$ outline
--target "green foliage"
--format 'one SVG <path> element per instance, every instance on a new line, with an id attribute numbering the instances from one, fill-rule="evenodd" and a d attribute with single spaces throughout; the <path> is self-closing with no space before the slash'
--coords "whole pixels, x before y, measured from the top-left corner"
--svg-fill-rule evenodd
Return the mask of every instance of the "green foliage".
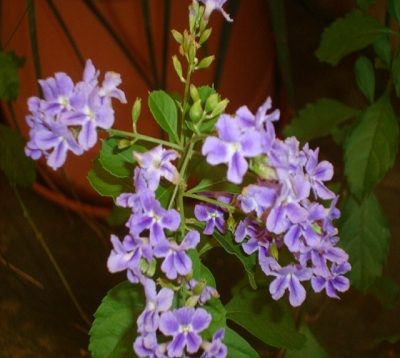
<path id="1" fill-rule="evenodd" d="M 258 354 L 249 344 L 249 343 L 233 330 L 226 326 L 225 330 L 224 343 L 227 347 L 229 356 L 236 358 L 260 358 Z"/>
<path id="2" fill-rule="evenodd" d="M 359 203 L 352 195 L 348 195 L 341 208 L 341 217 L 338 223 L 339 232 L 341 240 L 339 244 L 348 254 L 352 270 L 347 274 L 351 282 L 352 286 L 360 290 L 366 290 L 381 274 L 387 258 L 389 246 L 390 231 L 383 211 L 375 195 L 372 193 L 367 196 Z"/>
<path id="3" fill-rule="evenodd" d="M 288 350 L 283 358 L 309 358 L 313 357 L 324 358 L 328 358 L 329 356 L 325 350 L 316 339 L 312 333 L 306 322 L 302 321 L 302 323 L 300 326 L 299 333 L 303 334 L 307 339 L 306 343 L 301 349 L 297 350 Z"/>
<path id="4" fill-rule="evenodd" d="M 100 195 L 105 196 L 111 196 L 115 200 L 121 193 L 130 192 L 135 192 L 132 178 L 119 178 L 111 174 L 103 168 L 98 157 L 96 157 L 93 161 L 92 167 L 88 174 L 87 178 L 92 186 Z"/>
<path id="5" fill-rule="evenodd" d="M 390 41 L 388 36 L 382 36 L 372 43 L 374 50 L 379 57 L 385 64 L 389 69 L 390 65 L 391 47 Z"/>
<path id="6" fill-rule="evenodd" d="M 0 123 L 0 169 L 3 170 L 10 181 L 19 185 L 26 187 L 31 187 L 36 178 L 35 163 L 32 159 L 26 156 L 24 152 L 24 148 L 26 144 L 26 140 L 21 135 L 10 128 Z"/>
<path id="7" fill-rule="evenodd" d="M 373 104 L 365 109 L 355 122 L 352 127 L 344 145 L 345 169 L 351 191 L 360 201 L 364 195 L 369 193 L 393 165 L 398 146 L 398 127 L 397 120 L 390 103 L 388 93 L 386 93 Z"/>
<path id="8" fill-rule="evenodd" d="M 161 90 L 150 93 L 148 101 L 149 107 L 153 116 L 162 129 L 166 131 L 169 135 L 170 141 L 176 143 L 180 143 L 177 125 L 178 121 L 177 116 L 177 110 L 174 102 L 172 98 L 167 94 L 163 91 Z"/>
<path id="9" fill-rule="evenodd" d="M 284 133 L 285 137 L 294 136 L 303 144 L 313 139 L 329 135 L 338 125 L 358 115 L 360 111 L 345 105 L 335 100 L 324 98 L 312 104 L 307 104 L 306 108 L 300 111 L 298 117 L 296 118 L 285 128 Z"/>
<path id="10" fill-rule="evenodd" d="M 316 56 L 322 61 L 326 62 L 332 65 L 337 65 L 340 60 L 345 56 L 351 53 L 364 48 L 371 44 L 381 36 L 385 35 L 396 34 L 378 22 L 378 21 L 358 10 L 351 11 L 343 18 L 338 19 L 327 28 L 324 31 L 320 45 L 316 52 Z"/>
<path id="11" fill-rule="evenodd" d="M 145 306 L 145 299 L 142 285 L 134 285 L 127 281 L 121 283 L 108 292 L 94 315 L 95 319 L 90 332 L 90 340 L 89 349 L 93 358 L 127 358 L 135 356 L 132 346 L 137 334 L 137 328 L 136 321 Z"/>
<path id="12" fill-rule="evenodd" d="M 386 276 L 381 276 L 376 279 L 368 288 L 366 292 L 373 295 L 378 299 L 382 306 L 384 308 L 389 310 L 394 309 L 396 304 L 399 297 L 400 289 L 396 282 L 390 278 Z"/>
<path id="13" fill-rule="evenodd" d="M 400 22 L 400 4 L 398 0 L 388 0 L 387 5 L 387 9 L 391 17 L 393 17 L 399 24 Z"/>
<path id="14" fill-rule="evenodd" d="M 394 84 L 396 91 L 397 96 L 400 97 L 400 46 L 399 46 L 396 51 L 395 55 L 393 59 L 392 66 L 392 76 Z"/>
<path id="15" fill-rule="evenodd" d="M 247 287 L 236 293 L 232 299 L 225 307 L 227 311 L 226 317 L 244 328 L 265 343 L 272 346 L 293 349 L 299 349 L 303 347 L 306 339 L 302 334 L 297 333 L 289 310 L 283 301 L 273 301 L 269 293 L 268 289 L 264 288 L 255 291 Z"/>
<path id="16" fill-rule="evenodd" d="M 13 51 L 3 52 L 0 51 L 0 99 L 9 101 L 13 101 L 17 99 L 19 94 L 19 86 L 18 69 L 22 67 L 25 63 L 26 58 L 21 58 L 16 55 Z"/>
<path id="17" fill-rule="evenodd" d="M 376 0 L 357 0 L 357 5 L 364 10 L 365 10 L 372 4 L 376 2 Z"/>
<path id="18" fill-rule="evenodd" d="M 375 75 L 373 66 L 370 60 L 363 56 L 362 56 L 355 62 L 355 71 L 356 79 L 358 86 L 362 93 L 366 96 L 370 103 L 374 103 L 375 83 Z"/>

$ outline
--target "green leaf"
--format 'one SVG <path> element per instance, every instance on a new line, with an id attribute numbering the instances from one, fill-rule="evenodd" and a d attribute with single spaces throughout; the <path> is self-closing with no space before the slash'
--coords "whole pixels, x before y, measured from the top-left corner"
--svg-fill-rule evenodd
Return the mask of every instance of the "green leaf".
<path id="1" fill-rule="evenodd" d="M 290 329 L 284 326 L 265 320 L 265 317 L 252 313 L 244 311 L 236 311 L 234 312 L 227 312 L 226 318 L 231 320 L 238 324 L 259 339 L 268 345 L 281 348 L 296 349 L 300 349 L 304 345 L 306 338 L 302 335 L 298 333 L 294 329 Z"/>
<path id="2" fill-rule="evenodd" d="M 99 160 L 104 169 L 114 176 L 122 178 L 125 177 L 133 177 L 133 173 L 136 162 L 133 157 L 133 151 L 142 152 L 147 151 L 147 148 L 137 145 L 133 145 L 127 148 L 121 149 L 118 148 L 118 145 L 122 138 L 113 136 L 106 139 L 102 141 L 102 147 L 99 154 Z"/>
<path id="3" fill-rule="evenodd" d="M 376 2 L 376 0 L 357 0 L 357 5 L 364 10 L 365 10 L 372 4 Z"/>
<path id="4" fill-rule="evenodd" d="M 0 51 L 0 99 L 8 101 L 12 101 L 17 99 L 19 94 L 19 87 L 18 68 L 24 66 L 26 58 L 19 58 L 13 51 L 3 52 Z"/>
<path id="5" fill-rule="evenodd" d="M 341 123 L 349 119 L 357 116 L 361 111 L 347 106 L 335 100 L 323 98 L 312 104 L 307 104 L 306 108 L 299 112 L 299 116 L 292 121 L 289 126 L 285 127 L 284 133 L 285 137 L 294 136 L 303 144 L 315 138 L 327 136 Z"/>
<path id="6" fill-rule="evenodd" d="M 177 111 L 176 106 L 172 98 L 167 94 L 163 91 L 160 90 L 150 93 L 148 101 L 150 109 L 155 119 L 162 129 L 166 131 L 169 135 L 170 140 L 176 143 L 180 143 L 177 128 Z"/>
<path id="7" fill-rule="evenodd" d="M 97 157 L 93 160 L 93 164 L 91 169 L 88 173 L 88 179 L 93 188 L 102 196 L 111 196 L 115 200 L 121 193 L 130 192 L 135 192 L 135 189 L 133 185 L 133 178 L 119 178 L 114 176 L 104 169 L 100 163 L 99 158 Z"/>
<path id="8" fill-rule="evenodd" d="M 252 348 L 248 342 L 237 333 L 233 330 L 226 326 L 225 330 L 225 334 L 223 342 L 227 347 L 228 351 L 228 356 L 236 358 L 260 358 L 257 352 Z"/>
<path id="9" fill-rule="evenodd" d="M 121 226 L 125 224 L 128 220 L 131 214 L 132 214 L 132 210 L 129 208 L 125 208 L 118 206 L 115 205 L 111 210 L 110 214 L 107 216 L 106 220 L 108 225 L 113 226 Z"/>
<path id="10" fill-rule="evenodd" d="M 361 49 L 371 44 L 380 37 L 384 35 L 397 34 L 381 24 L 378 21 L 358 10 L 351 11 L 343 18 L 338 19 L 324 30 L 320 46 L 315 53 L 319 60 L 326 62 L 332 65 L 337 65 L 340 60 L 347 55 L 353 52 Z"/>
<path id="11" fill-rule="evenodd" d="M 93 358 L 123 358 L 135 357 L 132 345 L 137 335 L 137 326 L 136 322 L 137 318 L 145 306 L 145 299 L 142 285 L 134 285 L 126 280 L 109 291 L 94 315 L 95 319 L 90 332 L 90 341 L 89 348 Z"/>
<path id="12" fill-rule="evenodd" d="M 386 276 L 382 276 L 377 278 L 367 290 L 366 292 L 375 296 L 379 301 L 384 308 L 390 310 L 394 308 L 397 301 L 399 297 L 400 289 L 396 282 L 390 278 Z"/>
<path id="13" fill-rule="evenodd" d="M 35 163 L 31 158 L 25 155 L 24 148 L 26 144 L 26 140 L 18 133 L 7 126 L 0 124 L 0 169 L 3 170 L 10 181 L 19 185 L 26 187 L 31 187 L 36 178 Z"/>
<path id="14" fill-rule="evenodd" d="M 306 322 L 303 321 L 300 327 L 299 332 L 305 336 L 307 340 L 303 348 L 299 350 L 288 350 L 284 356 L 284 358 L 309 358 L 313 357 L 324 358 L 328 358 L 329 356 L 325 349 L 321 346 L 312 333 L 309 328 Z"/>
<path id="15" fill-rule="evenodd" d="M 371 191 L 393 165 L 398 146 L 398 123 L 392 107 L 389 100 L 389 94 L 386 93 L 363 112 L 354 123 L 344 144 L 345 172 L 347 176 L 351 192 L 360 200 L 365 195 Z"/>
<path id="16" fill-rule="evenodd" d="M 387 9 L 391 17 L 393 17 L 399 24 L 400 22 L 400 4 L 398 0 L 388 0 L 387 7 Z"/>
<path id="17" fill-rule="evenodd" d="M 347 275 L 351 281 L 351 285 L 360 290 L 366 290 L 381 273 L 386 261 L 389 249 L 389 245 L 390 231 L 383 211 L 375 195 L 372 193 L 360 203 L 351 195 L 347 196 L 341 208 L 341 216 L 338 222 L 339 235 L 341 239 L 339 246 L 343 248 L 349 255 L 349 262 L 353 268 Z"/>
<path id="18" fill-rule="evenodd" d="M 370 103 L 374 103 L 375 83 L 375 77 L 374 68 L 371 62 L 368 58 L 362 56 L 355 62 L 355 69 L 356 81 L 358 86 L 362 93 L 366 96 Z"/>
<path id="19" fill-rule="evenodd" d="M 392 75 L 394 84 L 396 91 L 397 97 L 400 97 L 400 46 L 398 46 L 392 63 Z"/>
<path id="20" fill-rule="evenodd" d="M 206 340 L 211 340 L 214 333 L 219 329 L 226 326 L 226 311 L 220 300 L 216 298 L 212 297 L 206 304 L 202 306 L 206 311 L 212 315 L 212 320 L 210 324 L 206 330 L 202 331 L 201 336 Z"/>
<path id="21" fill-rule="evenodd" d="M 198 88 L 198 92 L 201 100 L 204 101 L 206 101 L 208 97 L 212 94 L 216 93 L 215 89 L 208 86 L 202 86 Z"/>
<path id="22" fill-rule="evenodd" d="M 388 36 L 382 36 L 372 43 L 375 52 L 383 61 L 386 65 L 386 66 L 390 67 L 391 47 L 390 41 Z"/>
<path id="23" fill-rule="evenodd" d="M 168 181 L 168 184 L 164 183 L 160 184 L 156 191 L 156 199 L 160 202 L 161 206 L 165 208 L 169 206 L 168 205 L 172 196 L 173 191 L 175 187 L 175 185 L 171 185 Z"/>

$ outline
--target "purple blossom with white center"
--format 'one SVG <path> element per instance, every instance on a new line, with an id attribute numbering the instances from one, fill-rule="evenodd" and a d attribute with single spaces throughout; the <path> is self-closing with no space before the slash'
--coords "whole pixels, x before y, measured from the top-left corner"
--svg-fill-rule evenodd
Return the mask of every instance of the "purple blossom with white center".
<path id="1" fill-rule="evenodd" d="M 205 4 L 205 6 L 204 19 L 208 20 L 210 15 L 212 11 L 217 10 L 221 12 L 224 17 L 228 22 L 232 22 L 233 21 L 229 16 L 222 8 L 222 7 L 227 0 L 200 0 L 201 2 Z"/>
<path id="2" fill-rule="evenodd" d="M 167 278 L 172 279 L 176 279 L 178 275 L 183 276 L 189 274 L 192 268 L 192 261 L 186 253 L 187 250 L 195 248 L 200 240 L 200 236 L 199 232 L 192 230 L 187 233 L 180 245 L 179 245 L 174 241 L 164 241 L 155 246 L 154 251 L 154 256 L 158 258 L 165 257 L 160 269 L 166 274 Z"/>
<path id="3" fill-rule="evenodd" d="M 144 287 L 146 299 L 146 306 L 144 311 L 140 315 L 137 320 L 138 332 L 142 334 L 154 332 L 158 329 L 159 325 L 159 317 L 160 313 L 164 312 L 170 309 L 173 301 L 174 293 L 171 289 L 163 287 L 157 294 L 156 288 L 156 284 L 152 279 L 147 279 L 144 284 Z"/>
<path id="4" fill-rule="evenodd" d="M 139 264 L 140 259 L 142 258 L 146 259 L 148 263 L 151 263 L 153 258 L 153 250 L 147 238 L 134 237 L 130 235 L 126 235 L 122 243 L 117 236 L 111 234 L 111 241 L 113 245 L 113 249 L 111 252 L 107 262 L 107 266 L 110 272 L 113 273 L 128 270 L 128 276 L 131 282 L 137 283 L 142 277 L 140 273 Z"/>
<path id="5" fill-rule="evenodd" d="M 100 74 L 100 71 L 95 69 L 94 65 L 90 59 L 89 58 L 86 62 L 83 74 L 83 82 L 87 83 L 89 85 L 93 88 L 97 86 L 98 82 L 98 78 Z"/>
<path id="6" fill-rule="evenodd" d="M 156 335 L 155 331 L 147 334 L 143 336 L 138 336 L 135 341 L 133 345 L 134 350 L 138 357 L 157 358 L 166 358 L 168 357 L 164 354 L 166 350 L 166 343 L 158 344 Z"/>
<path id="7" fill-rule="evenodd" d="M 245 158 L 254 158 L 261 154 L 262 150 L 261 141 L 261 133 L 253 129 L 247 129 L 241 128 L 238 121 L 226 114 L 222 114 L 215 126 L 218 132 L 219 138 L 215 137 L 207 137 L 202 148 L 202 154 L 207 156 L 207 162 L 212 165 L 216 165 L 224 163 L 228 165 L 227 179 L 232 183 L 239 184 L 242 182 L 244 174 L 247 172 L 248 164 Z"/>
<path id="8" fill-rule="evenodd" d="M 214 333 L 213 338 L 211 343 L 204 340 L 201 346 L 204 350 L 204 351 L 200 358 L 225 358 L 227 355 L 228 351 L 226 346 L 221 342 L 224 338 L 225 333 L 225 329 L 221 328 Z"/>
<path id="9" fill-rule="evenodd" d="M 311 285 L 315 292 L 321 292 L 325 288 L 326 292 L 329 297 L 335 298 L 339 298 L 335 291 L 344 292 L 348 290 L 350 286 L 350 282 L 348 278 L 343 276 L 342 275 L 348 272 L 352 268 L 348 262 L 345 262 L 337 266 L 334 262 L 331 267 L 331 276 L 327 277 L 316 276 L 311 278 Z"/>
<path id="10" fill-rule="evenodd" d="M 166 312 L 161 315 L 159 327 L 160 331 L 166 336 L 173 336 L 172 342 L 168 344 L 167 348 L 169 357 L 181 357 L 185 346 L 187 352 L 192 354 L 198 351 L 202 342 L 202 339 L 199 333 L 208 327 L 211 321 L 212 317 L 207 311 L 201 308 L 196 309 L 192 308 L 183 307 L 181 308 Z"/>
<path id="11" fill-rule="evenodd" d="M 179 180 L 179 174 L 175 166 L 170 162 L 180 157 L 180 154 L 174 150 L 166 150 L 160 145 L 144 153 L 133 152 L 133 156 L 138 162 L 143 171 L 143 178 L 147 181 L 149 189 L 154 191 L 158 188 L 161 177 L 163 177 L 172 183 L 177 184 Z"/>
<path id="12" fill-rule="evenodd" d="M 332 164 L 325 160 L 318 163 L 318 156 L 319 150 L 318 148 L 314 151 L 308 148 L 307 144 L 303 149 L 306 154 L 308 159 L 305 168 L 310 180 L 311 186 L 314 192 L 315 197 L 318 198 L 319 197 L 323 199 L 333 199 L 336 195 L 326 187 L 323 183 L 323 181 L 328 181 L 332 179 L 333 173 L 333 168 Z"/>
<path id="13" fill-rule="evenodd" d="M 81 82 L 77 84 L 74 95 L 71 99 L 71 105 L 74 111 L 69 113 L 62 117 L 62 120 L 65 125 L 74 126 L 82 126 L 78 136 L 78 140 L 83 149 L 87 150 L 93 147 L 97 141 L 97 132 L 95 128 L 110 129 L 114 122 L 114 111 L 109 104 L 103 104 L 100 96 L 98 87 L 93 88 L 85 82 Z"/>
<path id="14" fill-rule="evenodd" d="M 277 195 L 276 194 L 276 190 L 277 189 L 259 185 L 251 185 L 244 188 L 242 192 L 237 199 L 240 201 L 242 210 L 246 213 L 251 213 L 249 212 L 255 211 L 258 218 L 261 218 L 265 211 L 273 206 L 275 203 Z"/>
<path id="15" fill-rule="evenodd" d="M 220 207 L 216 205 L 212 204 L 199 204 L 195 206 L 194 213 L 197 220 L 205 222 L 206 224 L 205 230 L 202 232 L 207 235 L 211 235 L 214 231 L 215 226 L 224 235 L 226 228 L 224 217 L 224 210 Z"/>
<path id="16" fill-rule="evenodd" d="M 180 214 L 174 209 L 167 210 L 163 208 L 158 200 L 156 200 L 154 192 L 148 190 L 139 193 L 140 197 L 140 204 L 144 211 L 132 214 L 126 225 L 129 227 L 130 231 L 133 235 L 138 235 L 148 228 L 150 232 L 150 243 L 154 246 L 167 240 L 164 231 L 166 229 L 173 231 L 178 229 L 180 222 Z"/>
<path id="17" fill-rule="evenodd" d="M 271 282 L 269 289 L 273 299 L 277 300 L 282 297 L 287 289 L 289 290 L 289 301 L 292 306 L 296 307 L 302 304 L 306 296 L 306 291 L 299 281 L 309 280 L 311 279 L 312 273 L 311 269 L 302 267 L 301 265 L 295 264 L 291 264 L 282 268 L 274 259 L 270 258 L 260 262 L 262 270 L 268 275 L 276 276 L 277 278 Z"/>
<path id="18" fill-rule="evenodd" d="M 247 217 L 242 221 L 240 221 L 238 225 L 234 235 L 235 237 L 235 241 L 238 243 L 242 242 L 246 237 L 254 238 L 258 237 L 262 234 L 265 229 L 266 228 L 261 227 L 257 222 L 249 217 Z"/>

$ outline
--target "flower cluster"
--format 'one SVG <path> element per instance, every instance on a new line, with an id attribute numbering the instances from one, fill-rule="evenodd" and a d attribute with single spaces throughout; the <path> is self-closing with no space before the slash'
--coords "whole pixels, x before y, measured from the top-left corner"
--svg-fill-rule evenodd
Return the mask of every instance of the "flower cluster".
<path id="1" fill-rule="evenodd" d="M 312 287 L 317 293 L 324 289 L 329 296 L 338 298 L 335 290 L 343 292 L 349 288 L 349 280 L 342 275 L 350 270 L 347 253 L 335 246 L 339 240 L 336 229 L 331 222 L 340 216 L 339 210 L 335 207 L 338 197 L 323 184 L 333 177 L 333 165 L 326 161 L 318 162 L 318 150 L 311 150 L 307 144 L 300 150 L 298 141 L 293 137 L 282 140 L 276 138 L 275 130 L 272 122 L 279 119 L 279 110 L 266 114 L 271 108 L 271 101 L 269 97 L 254 116 L 245 105 L 238 109 L 234 117 L 226 114 L 221 115 L 216 124 L 218 137 L 207 137 L 201 151 L 207 158 L 207 162 L 213 165 L 224 163 L 228 165 L 227 180 L 240 185 L 249 167 L 246 158 L 251 158 L 251 168 L 258 176 L 257 182 L 244 188 L 234 204 L 239 207 L 246 216 L 238 225 L 234 233 L 236 242 L 241 243 L 245 253 L 249 254 L 257 253 L 259 263 L 265 274 L 277 277 L 270 285 L 271 296 L 275 299 L 281 298 L 288 287 L 292 306 L 298 306 L 305 300 L 306 292 L 300 281 L 311 280 Z M 197 218 L 207 222 L 205 234 L 211 234 L 218 218 L 218 228 L 223 227 L 219 213 L 223 210 L 214 206 L 212 213 L 208 208 L 208 218 L 203 208 Z M 288 248 L 294 260 L 283 267 L 278 263 L 279 249 Z M 316 199 L 331 200 L 330 208 L 326 208 L 318 202 L 311 200 L 311 195 Z"/>
<path id="2" fill-rule="evenodd" d="M 114 122 L 114 111 L 111 106 L 111 97 L 118 98 L 121 102 L 126 103 L 124 92 L 117 88 L 121 82 L 120 75 L 113 72 L 107 72 L 100 88 L 98 84 L 99 71 L 95 70 L 91 60 L 87 60 L 83 75 L 83 80 L 75 85 L 70 77 L 64 73 L 56 73 L 54 77 L 39 81 L 44 94 L 44 100 L 37 97 L 28 98 L 28 106 L 31 114 L 25 117 L 30 129 L 30 139 L 25 148 L 26 155 L 37 161 L 43 154 L 47 159 L 47 164 L 55 170 L 65 163 L 68 149 L 78 156 L 94 146 L 97 141 L 97 128 L 110 129 Z"/>
<path id="3" fill-rule="evenodd" d="M 205 340 L 198 334 L 209 327 L 212 317 L 203 307 L 194 308 L 198 305 L 204 305 L 212 296 L 218 297 L 217 291 L 204 283 L 191 278 L 192 262 L 186 251 L 196 247 L 200 240 L 200 233 L 192 229 L 178 242 L 172 236 L 179 237 L 177 231 L 181 222 L 180 214 L 174 209 L 165 209 L 157 199 L 155 193 L 162 177 L 173 183 L 178 183 L 179 175 L 172 161 L 179 157 L 179 153 L 173 150 L 166 150 L 160 145 L 144 153 L 133 152 L 139 164 L 134 173 L 135 193 L 123 193 L 115 200 L 119 206 L 131 208 L 132 213 L 126 225 L 129 229 L 129 233 L 122 242 L 114 235 L 110 236 L 113 248 L 108 260 L 108 267 L 111 272 L 127 271 L 128 281 L 143 284 L 146 300 L 146 307 L 137 320 L 138 331 L 139 335 L 134 343 L 134 350 L 139 357 L 181 357 L 185 354 L 194 354 L 203 349 L 202 358 L 225 357 L 227 350 L 222 341 L 224 330 L 217 332 L 211 343 Z M 164 285 L 157 293 L 156 282 L 152 279 L 157 265 L 157 259 L 163 259 L 159 269 L 165 274 Z M 174 290 L 183 290 L 188 298 L 184 307 L 173 307 Z M 158 340 L 160 334 L 165 337 L 161 344 Z M 175 280 L 177 286 L 172 285 Z"/>

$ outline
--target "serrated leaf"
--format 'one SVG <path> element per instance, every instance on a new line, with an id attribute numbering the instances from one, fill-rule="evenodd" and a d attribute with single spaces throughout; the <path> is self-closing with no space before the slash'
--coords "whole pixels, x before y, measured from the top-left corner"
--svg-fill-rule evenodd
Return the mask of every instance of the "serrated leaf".
<path id="1" fill-rule="evenodd" d="M 102 147 L 99 154 L 99 160 L 104 169 L 114 176 L 122 178 L 125 177 L 133 177 L 133 173 L 136 162 L 133 157 L 133 151 L 143 152 L 147 151 L 147 148 L 137 145 L 133 145 L 127 148 L 121 149 L 118 148 L 118 145 L 122 138 L 113 136 L 106 139 L 102 141 Z"/>
<path id="2" fill-rule="evenodd" d="M 339 245 L 349 254 L 349 261 L 352 267 L 351 271 L 347 275 L 351 281 L 351 285 L 360 290 L 366 290 L 373 283 L 376 278 L 380 276 L 388 255 L 390 232 L 385 215 L 373 192 L 360 203 L 351 195 L 348 195 L 341 208 L 341 216 L 338 222 L 340 240 Z"/>
<path id="3" fill-rule="evenodd" d="M 391 17 L 393 17 L 399 24 L 400 22 L 400 4 L 398 0 L 388 0 L 387 7 L 387 9 Z"/>
<path id="4" fill-rule="evenodd" d="M 145 306 L 145 299 L 142 286 L 133 284 L 127 281 L 118 285 L 109 291 L 94 315 L 95 319 L 90 332 L 90 340 L 89 349 L 93 358 L 122 358 L 136 357 L 133 350 L 132 346 L 137 334 L 137 326 L 136 321 Z"/>
<path id="5" fill-rule="evenodd" d="M 386 93 L 372 105 L 366 108 L 364 112 L 360 115 L 354 123 L 344 144 L 345 171 L 351 192 L 359 199 L 371 191 L 393 165 L 398 146 L 398 123 L 392 107 L 389 100 L 389 94 Z"/>
<path id="6" fill-rule="evenodd" d="M 362 93 L 366 96 L 370 103 L 374 103 L 375 83 L 375 77 L 374 68 L 371 62 L 368 58 L 362 56 L 355 62 L 355 71 L 356 81 L 358 86 Z"/>
<path id="7" fill-rule="evenodd" d="M 92 186 L 100 195 L 105 196 L 111 196 L 115 200 L 121 193 L 130 192 L 135 192 L 135 189 L 133 185 L 133 178 L 119 178 L 114 176 L 108 172 L 104 169 L 99 161 L 97 156 L 93 161 L 92 167 L 88 174 L 87 178 Z"/>
<path id="8" fill-rule="evenodd" d="M 392 63 L 392 76 L 394 84 L 396 91 L 397 97 L 400 97 L 400 46 L 398 46 Z"/>
<path id="9" fill-rule="evenodd" d="M 345 56 L 353 52 L 361 49 L 371 44 L 380 37 L 384 35 L 396 34 L 386 27 L 382 25 L 376 20 L 359 10 L 354 10 L 348 13 L 344 18 L 339 18 L 327 28 L 323 32 L 320 45 L 315 54 L 320 60 L 335 66 Z"/>
<path id="10" fill-rule="evenodd" d="M 284 356 L 284 358 L 309 358 L 313 357 L 324 358 L 329 358 L 329 356 L 325 349 L 321 346 L 314 336 L 305 322 L 302 322 L 301 327 L 300 325 L 299 333 L 303 334 L 307 339 L 306 343 L 305 343 L 304 347 L 298 350 L 288 350 Z"/>
<path id="11" fill-rule="evenodd" d="M 386 65 L 386 66 L 390 67 L 391 47 L 390 41 L 388 36 L 382 36 L 372 43 L 375 52 L 382 60 Z"/>
<path id="12" fill-rule="evenodd" d="M 394 308 L 397 301 L 399 297 L 400 289 L 396 282 L 390 278 L 386 276 L 382 276 L 377 278 L 367 290 L 367 293 L 373 295 L 378 299 L 381 304 L 383 308 L 390 310 Z"/>
<path id="13" fill-rule="evenodd" d="M 335 100 L 323 98 L 312 104 L 308 104 L 305 109 L 301 110 L 298 117 L 293 120 L 290 125 L 285 128 L 284 133 L 285 137 L 294 136 L 303 144 L 313 139 L 329 135 L 339 124 L 358 115 L 360 111 L 354 108 L 345 105 Z"/>
<path id="14" fill-rule="evenodd" d="M 233 330 L 226 326 L 225 330 L 225 334 L 223 342 L 227 347 L 228 351 L 228 356 L 236 358 L 260 358 L 257 352 L 252 348 L 248 342 L 237 333 Z"/>
<path id="15" fill-rule="evenodd" d="M 365 10 L 372 4 L 376 2 L 376 0 L 357 0 L 357 5 L 364 10 Z"/>
<path id="16" fill-rule="evenodd" d="M 31 187 L 36 177 L 35 162 L 30 158 L 25 155 L 24 148 L 26 144 L 26 140 L 21 135 L 10 128 L 0 123 L 0 169 L 4 171 L 9 180 L 12 182 L 25 187 Z"/>
<path id="17" fill-rule="evenodd" d="M 13 101 L 17 99 L 19 94 L 19 87 L 18 68 L 23 66 L 25 62 L 25 58 L 19 58 L 13 51 L 3 52 L 0 51 L 0 99 L 8 101 Z"/>
<path id="18" fill-rule="evenodd" d="M 304 345 L 306 338 L 302 335 L 296 332 L 296 330 L 265 320 L 265 317 L 256 314 L 243 311 L 236 311 L 234 312 L 227 312 L 226 318 L 231 320 L 238 324 L 259 339 L 268 345 L 280 348 L 295 349 L 300 349 Z"/>
<path id="19" fill-rule="evenodd" d="M 170 140 L 176 143 L 180 143 L 177 128 L 177 111 L 176 106 L 174 101 L 168 94 L 160 90 L 150 93 L 148 101 L 149 107 L 155 119 L 162 129 L 166 131 L 169 135 Z"/>

